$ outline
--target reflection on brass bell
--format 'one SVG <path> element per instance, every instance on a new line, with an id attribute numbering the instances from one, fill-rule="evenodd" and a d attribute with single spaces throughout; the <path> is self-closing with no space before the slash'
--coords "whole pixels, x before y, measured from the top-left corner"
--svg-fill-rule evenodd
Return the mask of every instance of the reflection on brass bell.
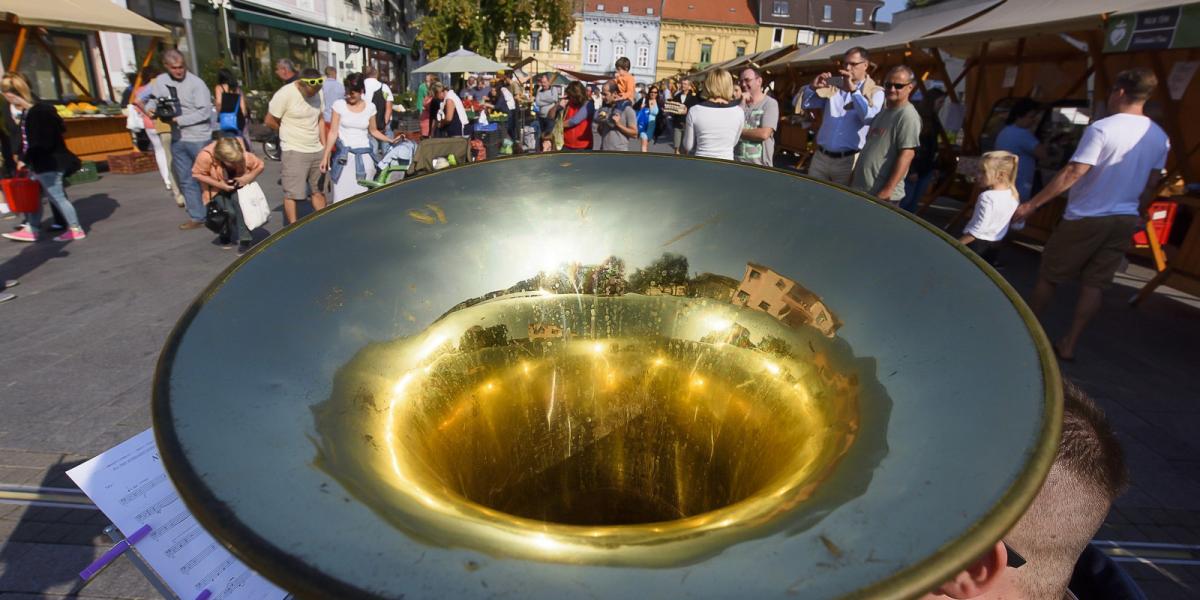
<path id="1" fill-rule="evenodd" d="M 163 459 L 180 493 L 201 523 L 262 574 L 299 595 L 331 597 L 599 596 L 604 597 L 909 597 L 933 588 L 997 540 L 1031 501 L 1054 455 L 1060 383 L 1045 338 L 1012 288 L 973 255 L 918 219 L 846 190 L 780 171 L 716 161 L 653 155 L 592 153 L 537 155 L 454 168 L 377 190 L 322 211 L 277 234 L 231 267 L 189 309 L 167 343 L 156 377 L 153 418 Z M 975 464 L 967 456 L 1008 457 Z"/>

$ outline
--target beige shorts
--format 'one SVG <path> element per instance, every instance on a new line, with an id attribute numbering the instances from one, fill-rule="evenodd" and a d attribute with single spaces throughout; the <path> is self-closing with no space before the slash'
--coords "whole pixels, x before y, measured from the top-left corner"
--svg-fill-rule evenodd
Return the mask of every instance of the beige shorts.
<path id="1" fill-rule="evenodd" d="M 829 156 L 818 150 L 811 159 L 808 175 L 814 178 L 833 182 L 845 186 L 850 186 L 854 169 L 858 154 L 835 158 Z"/>
<path id="2" fill-rule="evenodd" d="M 1098 216 L 1074 220 L 1062 220 L 1053 231 L 1045 246 L 1040 269 L 1040 277 L 1053 283 L 1078 280 L 1082 285 L 1103 288 L 1108 287 L 1132 243 L 1132 235 L 1137 230 L 1138 217 L 1127 215 Z"/>
<path id="3" fill-rule="evenodd" d="M 296 200 L 303 200 L 308 198 L 310 193 L 323 194 L 324 175 L 320 170 L 320 165 L 324 152 L 301 152 L 284 150 L 281 157 L 282 169 L 282 185 L 285 198 Z"/>

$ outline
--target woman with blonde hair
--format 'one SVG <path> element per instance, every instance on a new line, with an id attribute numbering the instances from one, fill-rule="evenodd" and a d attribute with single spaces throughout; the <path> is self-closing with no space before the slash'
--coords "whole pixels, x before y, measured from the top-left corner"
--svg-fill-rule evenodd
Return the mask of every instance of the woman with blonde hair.
<path id="1" fill-rule="evenodd" d="M 687 113 L 683 137 L 683 150 L 696 156 L 733 160 L 735 146 L 739 140 L 744 124 L 744 113 L 739 104 L 732 102 L 734 95 L 733 79 L 729 72 L 719 69 L 708 74 L 703 85 L 705 101 L 690 108 Z"/>
<path id="2" fill-rule="evenodd" d="M 247 251 L 251 242 L 251 233 L 244 220 L 236 193 L 241 188 L 253 182 L 264 169 L 264 163 L 245 148 L 240 138 L 229 137 L 219 139 L 209 144 L 200 151 L 193 165 L 192 175 L 200 184 L 205 203 L 216 202 L 226 211 L 231 220 L 228 228 L 229 234 L 221 234 L 220 241 L 224 249 L 232 249 L 234 241 L 238 242 L 239 254 Z"/>
<path id="3" fill-rule="evenodd" d="M 28 169 L 32 177 L 40 183 L 42 192 L 67 221 L 68 230 L 53 239 L 59 242 L 85 239 L 86 235 L 80 224 L 75 209 L 67 197 L 63 185 L 64 176 L 79 169 L 80 161 L 66 147 L 63 137 L 65 126 L 52 104 L 39 101 L 33 94 L 25 77 L 14 70 L 0 77 L 0 92 L 17 113 L 18 135 L 13 137 L 20 142 L 17 153 L 17 170 Z M 22 242 L 36 242 L 41 232 L 42 206 L 40 200 L 35 211 L 27 215 L 27 222 L 15 232 L 2 234 L 7 239 Z"/>
<path id="4" fill-rule="evenodd" d="M 1012 217 L 1020 203 L 1016 184 L 1019 160 L 1017 155 L 1004 151 L 993 151 L 982 155 L 980 184 L 985 189 L 978 197 L 971 220 L 967 224 L 960 240 L 990 264 L 995 264 L 1000 242 L 1007 234 Z"/>

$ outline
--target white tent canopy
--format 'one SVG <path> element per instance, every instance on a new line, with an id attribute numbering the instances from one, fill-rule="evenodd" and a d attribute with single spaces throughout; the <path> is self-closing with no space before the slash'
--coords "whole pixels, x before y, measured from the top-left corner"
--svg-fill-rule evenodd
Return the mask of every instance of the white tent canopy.
<path id="1" fill-rule="evenodd" d="M 988 2 L 939 11 L 897 23 L 892 30 L 872 35 L 845 39 L 823 46 L 798 56 L 790 55 L 766 65 L 768 72 L 792 66 L 826 62 L 845 53 L 849 49 L 860 46 L 871 51 L 883 51 L 902 48 L 923 37 L 955 26 L 972 19 L 1001 3 L 1001 0 Z"/>
<path id="2" fill-rule="evenodd" d="M 150 36 L 165 37 L 170 34 L 169 30 L 133 12 L 106 0 L 0 0 L 0 15 L 22 26 L 44 27 L 54 29 L 80 31 L 105 31 Z"/>
<path id="3" fill-rule="evenodd" d="M 453 73 L 498 71 L 510 69 L 507 65 L 492 60 L 460 47 L 458 50 L 451 52 L 440 58 L 413 70 L 414 73 Z"/>
<path id="4" fill-rule="evenodd" d="M 1007 0 L 994 9 L 970 21 L 949 29 L 918 39 L 920 46 L 939 46 L 974 43 L 999 39 L 1021 38 L 1040 33 L 1056 33 L 1066 31 L 1098 28 L 1102 26 L 1104 17 L 1113 12 L 1136 12 L 1191 3 L 1179 0 Z"/>

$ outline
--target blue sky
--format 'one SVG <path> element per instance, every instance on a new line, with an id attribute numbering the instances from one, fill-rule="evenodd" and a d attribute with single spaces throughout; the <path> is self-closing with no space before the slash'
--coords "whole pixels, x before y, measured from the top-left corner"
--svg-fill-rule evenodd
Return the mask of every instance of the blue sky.
<path id="1" fill-rule="evenodd" d="M 885 0 L 885 5 L 881 8 L 877 14 L 878 21 L 891 21 L 891 15 L 895 12 L 903 10 L 907 0 Z"/>

